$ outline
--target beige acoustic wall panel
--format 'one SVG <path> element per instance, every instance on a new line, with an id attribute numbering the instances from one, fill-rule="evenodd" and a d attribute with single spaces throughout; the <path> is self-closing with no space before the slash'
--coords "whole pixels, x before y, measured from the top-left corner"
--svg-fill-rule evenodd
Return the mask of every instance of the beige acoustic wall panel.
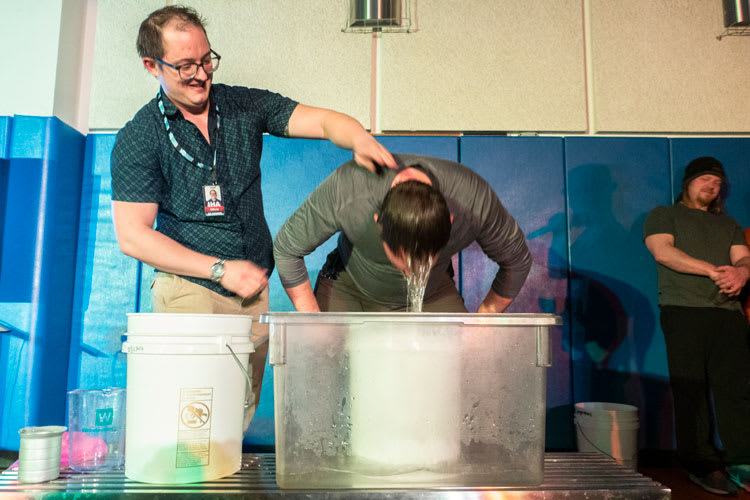
<path id="1" fill-rule="evenodd" d="M 586 103 L 582 0 L 422 0 L 417 3 L 418 32 L 409 34 L 382 34 L 382 93 L 380 97 L 380 122 L 382 130 L 466 131 L 586 131 Z"/>
<path id="2" fill-rule="evenodd" d="M 716 37 L 724 31 L 722 2 L 718 0 L 591 0 L 591 30 L 594 109 L 594 131 L 608 133 L 729 133 L 750 131 L 750 119 L 747 105 L 750 100 L 750 37 L 728 37 L 719 41 Z"/>
<path id="3" fill-rule="evenodd" d="M 369 123 L 370 81 L 370 46 L 367 41 L 341 32 L 346 20 L 345 4 L 340 0 L 194 0 L 189 3 L 208 17 L 212 46 L 222 55 L 221 70 L 216 75 L 217 82 L 268 89 L 280 93 L 305 104 L 330 108 L 352 115 L 366 127 Z"/>
<path id="4" fill-rule="evenodd" d="M 157 81 L 144 69 L 136 50 L 136 40 L 139 26 L 149 13 L 166 5 L 165 0 L 97 0 L 97 14 L 89 119 L 89 128 L 94 131 L 99 130 L 115 130 L 121 128 L 145 103 L 156 95 L 159 87 Z"/>
<path id="5" fill-rule="evenodd" d="M 213 48 L 222 56 L 221 66 L 214 78 L 214 82 L 268 89 L 280 93 L 305 104 L 333 108 L 350 114 L 367 126 L 369 119 L 370 46 L 367 41 L 341 32 L 346 16 L 345 4 L 337 0 L 193 0 L 180 3 L 192 6 L 205 18 L 207 31 Z M 155 1 L 134 1 L 100 0 L 95 51 L 95 68 L 92 95 L 91 128 L 118 129 L 159 90 L 155 80 L 142 68 L 134 47 L 139 23 L 152 11 L 166 4 L 165 0 Z M 115 69 L 124 73 L 115 76 Z"/>

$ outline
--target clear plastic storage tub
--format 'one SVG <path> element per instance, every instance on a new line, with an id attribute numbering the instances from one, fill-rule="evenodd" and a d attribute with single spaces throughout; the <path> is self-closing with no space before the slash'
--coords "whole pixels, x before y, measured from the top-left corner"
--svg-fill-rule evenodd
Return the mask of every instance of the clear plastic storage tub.
<path id="1" fill-rule="evenodd" d="M 401 488 L 536 485 L 542 483 L 545 425 L 546 369 L 549 365 L 549 326 L 562 324 L 559 317 L 548 314 L 319 313 L 268 313 L 259 320 L 270 325 L 270 360 L 274 373 L 277 484 L 283 488 Z"/>

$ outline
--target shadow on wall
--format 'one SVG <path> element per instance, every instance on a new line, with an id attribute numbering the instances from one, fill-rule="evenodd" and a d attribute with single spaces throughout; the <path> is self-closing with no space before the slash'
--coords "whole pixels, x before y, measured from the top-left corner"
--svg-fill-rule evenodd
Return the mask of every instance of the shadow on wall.
<path id="1" fill-rule="evenodd" d="M 551 279 L 564 280 L 569 271 L 569 306 L 565 322 L 570 325 L 571 336 L 563 336 L 563 348 L 568 351 L 572 360 L 573 401 L 603 401 L 630 404 L 640 408 L 641 446 L 665 448 L 672 448 L 672 410 L 668 381 L 648 376 L 647 355 L 656 334 L 656 314 L 647 295 L 653 285 L 650 275 L 654 271 L 647 267 L 650 257 L 642 242 L 641 231 L 645 214 L 638 216 L 629 229 L 620 223 L 613 207 L 614 193 L 617 187 L 607 165 L 587 164 L 568 171 L 568 190 L 569 228 L 564 213 L 554 214 L 545 226 L 528 234 L 530 240 L 550 232 L 557 238 L 564 238 L 569 234 L 570 272 L 567 268 L 567 256 L 556 254 L 554 248 L 567 248 L 566 241 L 551 245 L 548 257 L 548 272 Z M 572 426 L 572 408 L 551 409 Z M 540 306 L 555 299 L 551 296 L 541 296 Z"/>
<path id="2" fill-rule="evenodd" d="M 562 319 L 562 325 L 551 327 L 549 333 L 550 350 L 552 366 L 547 373 L 547 403 L 545 437 L 545 444 L 548 451 L 566 451 L 575 449 L 575 437 L 572 427 L 571 383 L 569 368 L 571 361 L 568 347 L 570 334 L 569 316 L 567 262 L 547 262 L 548 258 L 559 258 L 561 251 L 568 246 L 565 234 L 565 216 L 563 211 L 550 218 L 554 225 L 553 219 L 563 221 L 554 228 L 547 224 L 535 233 L 530 233 L 532 238 L 527 243 L 533 257 L 532 269 L 522 291 L 512 305 L 517 312 L 536 312 L 559 315 Z M 563 245 L 553 250 L 554 245 Z"/>

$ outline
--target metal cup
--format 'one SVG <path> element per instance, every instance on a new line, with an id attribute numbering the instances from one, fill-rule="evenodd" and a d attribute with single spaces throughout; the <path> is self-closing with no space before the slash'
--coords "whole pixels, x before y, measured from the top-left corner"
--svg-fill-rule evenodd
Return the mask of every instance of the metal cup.
<path id="1" fill-rule="evenodd" d="M 59 476 L 62 434 L 67 428 L 62 426 L 44 426 L 42 427 L 27 427 L 19 430 L 20 440 L 18 472 L 18 481 L 26 483 L 37 483 L 55 479 Z"/>

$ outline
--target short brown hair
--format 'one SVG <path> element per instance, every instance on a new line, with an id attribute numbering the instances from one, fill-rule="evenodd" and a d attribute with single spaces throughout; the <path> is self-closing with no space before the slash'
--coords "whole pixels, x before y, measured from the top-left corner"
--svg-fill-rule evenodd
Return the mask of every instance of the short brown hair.
<path id="1" fill-rule="evenodd" d="M 451 229 L 450 211 L 442 194 L 430 185 L 417 181 L 411 180 L 397 184 L 390 189 L 383 200 L 378 222 L 382 230 L 382 239 L 393 252 L 402 251 L 414 261 L 425 262 L 439 252 L 449 241 Z"/>
<path id="2" fill-rule="evenodd" d="M 140 57 L 146 57 L 156 59 L 162 59 L 164 52 L 163 45 L 162 32 L 164 25 L 176 18 L 183 22 L 177 25 L 178 30 L 183 30 L 186 23 L 201 28 L 206 35 L 205 22 L 195 9 L 183 6 L 167 6 L 153 12 L 142 22 L 140 26 L 136 43 L 137 50 Z"/>

